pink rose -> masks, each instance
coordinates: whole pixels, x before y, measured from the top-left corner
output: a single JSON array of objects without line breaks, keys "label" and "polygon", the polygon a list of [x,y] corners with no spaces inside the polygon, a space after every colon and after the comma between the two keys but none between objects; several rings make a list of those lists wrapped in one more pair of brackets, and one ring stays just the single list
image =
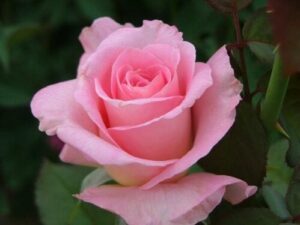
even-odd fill
[{"label": "pink rose", "polygon": [[71,80],[51,85],[39,91],[34,97],[31,104],[33,114],[40,120],[40,129],[50,135],[56,134],[65,144],[60,156],[63,161],[78,164],[88,165],[97,167],[102,166],[113,179],[123,186],[105,185],[95,188],[89,188],[79,195],[78,198],[119,214],[130,225],[191,225],[206,218],[211,211],[219,204],[223,197],[233,203],[238,203],[255,192],[256,188],[248,185],[244,182],[235,178],[204,173],[189,175],[182,178],[186,171],[201,158],[208,154],[212,148],[225,134],[232,125],[235,118],[235,108],[240,99],[241,84],[234,76],[225,47],[217,51],[207,63],[195,62],[195,48],[191,43],[183,41],[181,33],[173,26],[166,25],[160,21],[145,21],[141,27],[133,27],[129,24],[123,26],[108,18],[101,18],[94,21],[91,27],[84,28],[79,37],[85,52],[80,61],[77,78]]}]

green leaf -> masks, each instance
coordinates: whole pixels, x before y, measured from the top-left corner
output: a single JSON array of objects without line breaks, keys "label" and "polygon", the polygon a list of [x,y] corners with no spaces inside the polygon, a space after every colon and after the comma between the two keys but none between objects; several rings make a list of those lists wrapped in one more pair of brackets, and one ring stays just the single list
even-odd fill
[{"label": "green leaf", "polygon": [[283,124],[290,138],[290,147],[288,151],[287,158],[289,165],[294,167],[300,164],[300,97],[299,99],[300,93],[300,76],[295,76],[290,78],[288,90],[284,101],[283,110],[283,115],[284,117]]},{"label": "green leaf", "polygon": [[268,15],[265,8],[259,10],[252,14],[252,16],[246,21],[244,26],[243,29],[243,33],[244,39],[248,41],[264,43],[269,44],[273,44],[273,41],[272,30],[269,22]]},{"label": "green leaf", "polygon": [[271,145],[268,153],[267,172],[265,180],[265,183],[267,183],[271,185],[275,190],[283,196],[285,196],[288,188],[289,182],[292,176],[292,170],[285,162],[287,150],[288,150],[289,146],[288,140],[287,140],[283,138],[281,139],[276,141]]},{"label": "green leaf", "polygon": [[222,220],[211,225],[277,225],[280,223],[280,219],[275,215],[268,209],[264,208],[246,208],[244,209],[236,210],[232,213],[225,217],[221,219]]},{"label": "green leaf", "polygon": [[81,186],[81,190],[83,190],[90,187],[96,187],[101,185],[111,180],[111,178],[106,172],[103,168],[100,168],[96,169],[87,175],[83,180]]},{"label": "green leaf", "polygon": [[31,98],[29,94],[24,92],[24,91],[17,89],[13,87],[8,86],[4,84],[0,84],[0,106],[7,107],[11,107],[22,106],[27,105]]},{"label": "green leaf", "polygon": [[41,218],[44,225],[86,225],[109,224],[114,224],[114,217],[109,213],[101,209],[78,201],[72,195],[79,192],[82,179],[92,170],[87,168],[64,165],[49,163],[51,162],[45,162],[42,168],[36,187],[36,202],[38,206]]},{"label": "green leaf", "polygon": [[259,60],[263,62],[271,65],[273,63],[274,57],[274,47],[273,45],[257,42],[251,41],[247,43],[250,49],[256,56]]},{"label": "green leaf", "polygon": [[256,12],[246,21],[244,26],[243,29],[243,35],[251,51],[263,62],[265,62],[271,65],[274,59],[274,55],[273,50],[274,52],[273,40],[271,26],[268,19],[268,16],[265,9],[261,9]]},{"label": "green leaf", "polygon": [[229,13],[233,11],[234,10],[240,10],[244,8],[250,4],[252,0],[206,0],[211,6],[218,10],[222,12]]},{"label": "green leaf", "polygon": [[300,166],[299,166],[295,168],[292,180],[291,180],[286,198],[287,203],[289,211],[294,216],[299,216],[300,214]]},{"label": "green leaf", "polygon": [[267,185],[264,185],[262,189],[262,193],[267,204],[272,212],[279,217],[284,220],[288,219],[291,216],[287,208],[287,206],[284,197],[271,186]]},{"label": "green leaf", "polygon": [[224,174],[233,176],[244,180],[251,184],[259,186],[262,182],[265,175],[266,162],[268,146],[267,137],[263,127],[255,112],[252,110],[251,106],[243,102],[237,107],[237,115],[235,123],[228,133],[225,136],[214,148],[209,155],[199,161],[199,164],[207,171],[219,174]]},{"label": "green leaf", "polygon": [[127,223],[120,217],[119,217],[117,222],[116,225],[127,225]]},{"label": "green leaf", "polygon": [[94,19],[103,16],[112,16],[114,13],[114,6],[113,1],[109,0],[76,0],[76,2],[79,8],[86,17],[90,19]]}]

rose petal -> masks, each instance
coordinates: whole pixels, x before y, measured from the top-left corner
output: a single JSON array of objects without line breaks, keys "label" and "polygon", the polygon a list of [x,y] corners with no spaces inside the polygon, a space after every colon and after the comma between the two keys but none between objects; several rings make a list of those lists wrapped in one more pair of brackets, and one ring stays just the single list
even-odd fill
[{"label": "rose petal", "polygon": [[[186,93],[180,92],[179,83],[179,76],[177,73],[177,68],[179,63],[181,59],[179,50],[171,46],[167,45],[160,44],[156,44],[154,45],[149,45],[144,48],[144,50],[152,54],[156,57],[160,59],[162,62],[164,64],[169,68],[172,74],[172,76],[171,81],[168,82],[163,89],[154,95],[154,97],[163,97],[167,96],[182,95]],[[184,85],[182,82],[180,85]]]},{"label": "rose petal", "polygon": [[123,27],[123,26],[108,17],[102,17],[95,20],[94,21],[90,27],[87,27],[83,28],[79,36],[79,39],[85,51],[85,52],[90,53],[96,50],[96,49],[103,40],[112,33],[117,30]]},{"label": "rose petal", "polygon": [[110,176],[112,178],[120,184],[122,185],[129,186],[138,186],[143,184],[158,174],[162,171],[164,167],[162,166],[147,166],[137,163],[133,164],[123,165],[108,165],[104,166],[105,169]]},{"label": "rose petal", "polygon": [[146,126],[140,126],[130,127],[127,129],[123,127],[108,128],[109,132],[115,141],[119,144],[122,149],[130,154],[140,158],[154,160],[166,160],[179,158],[183,155],[190,149],[192,140],[191,111],[188,109],[172,119],[161,120]]},{"label": "rose petal", "polygon": [[[122,68],[122,66],[129,65],[133,71],[138,70],[145,70],[152,65],[158,65],[161,63],[160,62],[156,57],[144,50],[143,50],[132,48],[123,51],[116,59],[114,63],[112,68],[111,79],[112,79],[111,84],[111,94],[113,94],[109,97],[113,98],[128,100],[128,97],[126,98],[127,95],[121,94],[125,91],[122,92],[123,86],[119,84],[122,82],[120,79],[124,79],[124,77],[120,77],[120,73],[117,72]],[[145,96],[139,96],[137,95],[133,97],[136,98],[142,98]],[[106,83],[100,83],[102,87],[106,85]],[[154,90],[155,93],[159,90]],[[147,87],[144,88],[147,89]],[[146,96],[149,97],[151,96]]]},{"label": "rose petal", "polygon": [[[179,119],[178,123],[171,120],[181,114],[187,108],[191,107],[194,103],[194,102],[211,84],[210,70],[208,66],[204,64],[199,64],[199,72],[195,76],[186,97],[182,103],[169,112],[159,117],[147,122],[135,126],[131,126],[110,128],[109,131],[116,141],[127,151],[136,156],[148,159],[157,160],[165,160],[179,157],[182,153],[187,151],[190,139],[186,135],[192,137],[190,127],[187,126],[186,119],[183,120]],[[159,146],[163,143],[168,143],[166,144],[176,143],[172,146],[179,151],[174,151],[172,155],[172,151],[168,151],[169,148],[165,145]],[[173,141],[168,142],[164,141],[161,143],[162,137],[170,137]],[[182,141],[185,147],[180,151],[181,148],[174,147],[175,146],[183,147],[183,146],[176,141]],[[169,129],[170,125],[175,124],[176,129]],[[167,132],[174,131],[171,135]],[[183,133],[178,132],[182,129]],[[186,116],[181,118],[187,118]],[[180,137],[177,135],[183,135]]]},{"label": "rose petal", "polygon": [[129,48],[131,47],[142,48],[150,44],[166,44],[176,46],[182,41],[182,33],[178,31],[176,27],[165,24],[161,21],[157,20],[151,21],[144,21],[143,26],[136,28],[123,28],[118,30],[110,35],[109,39],[105,39],[101,44],[101,48],[114,47],[122,47]]},{"label": "rose petal", "polygon": [[[213,84],[196,103],[193,108],[194,112],[195,133],[196,135],[193,147],[189,152],[176,163],[170,166],[164,171],[142,187],[148,189],[165,180],[169,179],[175,175],[180,173],[188,168],[195,163],[201,158],[208,154],[212,148],[226,133],[233,123],[235,118],[235,106],[239,103],[240,99],[241,84],[234,76],[225,47],[223,47],[215,53],[208,62],[212,69]],[[196,70],[201,66],[198,62]]]},{"label": "rose petal", "polygon": [[[139,185],[150,179],[161,171],[161,167],[162,168],[175,162],[176,160],[157,161],[145,160],[131,155],[127,153],[121,149],[107,142],[100,138],[96,135],[78,127],[73,125],[66,125],[58,128],[57,133],[58,137],[64,142],[69,145],[70,145],[80,152],[87,159],[93,159],[93,161],[99,165],[105,166],[109,169],[111,169],[110,174],[114,179],[117,179],[124,184],[129,185]],[[74,155],[74,163],[78,162]],[[68,162],[71,162],[72,159],[69,158]],[[126,171],[131,171],[130,173],[126,173]],[[119,171],[121,171],[121,179]]]},{"label": "rose petal", "polygon": [[160,101],[155,101],[143,104],[119,105],[120,106],[110,104],[110,102],[105,101],[105,105],[109,119],[109,123],[110,127],[125,126],[131,126],[143,123],[152,119],[160,116],[166,113],[175,107],[180,104],[183,99],[183,96],[176,96],[172,97],[164,98]]},{"label": "rose petal", "polygon": [[35,94],[31,102],[31,109],[34,116],[40,120],[39,130],[44,131],[49,135],[54,135],[58,127],[63,125],[66,123],[74,123],[82,127],[87,130],[92,132],[96,132],[96,127],[82,108],[75,100],[73,94],[76,86],[77,80],[72,80],[63,82],[48,86],[42,89]]},{"label": "rose petal", "polygon": [[75,164],[88,166],[92,166],[94,167],[99,166],[95,161],[88,157],[84,154],[78,150],[69,145],[66,144],[63,148],[62,151],[59,156],[60,156],[60,159],[65,162]]},{"label": "rose petal", "polygon": [[70,145],[96,162],[101,165],[119,165],[138,164],[151,167],[162,167],[170,164],[175,162],[177,160],[156,161],[146,160],[142,159],[132,156],[116,146],[111,144],[100,138],[96,135],[78,126],[72,124],[68,124],[64,126],[58,127],[57,132],[58,137],[66,144]]},{"label": "rose petal", "polygon": [[145,52],[150,53],[154,56],[161,61],[161,63],[165,65],[170,69],[172,73],[175,73],[176,72],[177,66],[180,60],[180,51],[176,48],[173,47],[169,45],[163,44],[150,44],[152,45],[148,45],[144,48],[143,49]]},{"label": "rose petal", "polygon": [[256,192],[256,187],[249,186],[244,182],[236,178],[225,176],[219,176],[207,173],[198,173],[183,178],[175,183],[170,183],[160,184],[148,190],[143,190],[138,187],[124,187],[112,185],[104,185],[97,188],[91,188],[84,190],[84,192],[76,196],[77,198],[113,212],[121,216],[130,225],[144,225],[148,224],[163,225],[192,225],[207,218],[209,214],[221,201],[223,196],[227,200],[234,204],[238,203]]},{"label": "rose petal", "polygon": [[187,42],[183,42],[179,45],[180,53],[180,61],[177,70],[178,83],[180,84],[181,92],[182,93],[187,93],[189,86],[191,83],[195,74],[195,68],[196,52],[195,48],[191,43]]},{"label": "rose petal", "polygon": [[117,146],[119,145],[113,140],[113,139],[108,132],[107,129],[106,125],[108,122],[105,109],[103,102],[97,95],[94,89],[94,86],[92,82],[90,82],[90,79],[84,76],[80,76],[82,77],[78,77],[78,84],[77,88],[75,92],[75,97],[78,102],[85,110],[89,116],[92,121],[97,125],[99,129],[99,133],[100,137],[109,142]]}]

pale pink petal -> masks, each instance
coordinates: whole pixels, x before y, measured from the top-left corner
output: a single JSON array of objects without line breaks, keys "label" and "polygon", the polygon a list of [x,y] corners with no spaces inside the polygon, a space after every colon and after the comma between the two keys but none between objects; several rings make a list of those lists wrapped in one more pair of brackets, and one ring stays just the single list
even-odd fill
[{"label": "pale pink petal", "polygon": [[148,166],[165,166],[175,162],[176,160],[157,161],[147,160],[142,159],[132,156],[116,146],[111,144],[100,138],[96,135],[86,130],[77,126],[71,125],[62,126],[57,129],[57,133],[59,138],[65,143],[70,145],[86,155],[88,157],[94,160],[101,165],[121,165],[134,164],[134,163],[143,165]]},{"label": "pale pink petal", "polygon": [[[241,83],[234,77],[234,73],[230,65],[229,59],[225,47],[223,47],[215,53],[208,62],[212,69],[213,84],[196,103],[193,108],[194,122],[195,126],[194,130],[196,135],[193,147],[189,152],[176,163],[168,167],[163,172],[143,186],[143,188],[150,188],[163,181],[169,179],[175,175],[180,173],[188,168],[210,152],[212,148],[226,133],[233,124],[235,117],[235,107],[240,102]],[[196,70],[203,65],[198,63]]]},{"label": "pale pink petal", "polygon": [[[211,70],[208,64],[200,63],[198,65],[198,69],[195,74],[192,81],[190,82],[187,93],[182,102],[178,106],[174,108],[170,111],[163,115],[155,118],[142,124],[136,125],[140,127],[142,126],[146,126],[152,123],[154,123],[163,119],[171,119],[177,116],[181,113],[186,109],[192,107],[197,99],[199,99],[204,92],[212,85]],[[136,99],[125,101],[114,99],[109,98],[97,84],[96,81],[96,91],[100,98],[112,105],[118,107],[122,107],[130,105],[142,105],[159,101],[164,101],[171,97],[163,98],[156,98]],[[130,127],[123,127],[126,129],[131,128],[135,128],[135,126]]]},{"label": "pale pink petal", "polygon": [[150,44],[166,44],[176,46],[182,41],[182,33],[178,32],[177,28],[174,26],[170,26],[158,20],[154,20],[152,21],[144,21],[143,26],[135,28],[123,28],[118,30],[110,35],[108,39],[106,39],[101,43],[101,47],[105,48],[109,47],[122,47],[129,48],[131,47],[142,48]]},{"label": "pale pink petal", "polygon": [[[170,70],[172,74],[171,79],[171,80],[166,83],[164,88],[153,96],[156,97],[161,97],[178,95],[182,95],[186,94],[184,92],[180,92],[180,87],[178,87],[185,84],[181,82],[179,86],[179,76],[177,72],[179,62],[182,60],[180,56],[180,51],[176,48],[173,47],[169,45],[161,44],[156,44],[154,45],[150,45],[145,47],[144,50],[152,54],[156,57],[160,59],[164,65],[166,65]],[[185,75],[183,76],[187,75],[189,74],[183,74]]]},{"label": "pale pink petal", "polygon": [[99,50],[98,50],[87,56],[84,56],[84,60],[83,61],[81,60],[78,70],[78,77],[84,76],[88,78],[93,79],[97,78],[100,82],[102,84],[106,84],[102,86],[103,91],[107,96],[111,96],[110,90],[111,88],[111,80],[112,66],[116,59],[123,50],[124,52],[124,48],[117,48],[111,47],[113,48],[107,48]]},{"label": "pale pink petal", "polygon": [[[205,64],[199,64],[199,70],[194,77],[193,82],[191,82],[188,92],[181,104],[165,114],[144,123],[133,126],[128,126],[109,128],[109,131],[118,144],[128,152],[139,157],[155,160],[163,160],[180,157],[183,153],[187,151],[187,146],[190,146],[189,141],[192,141],[186,136],[192,137],[190,124],[193,122],[185,122],[191,120],[186,116],[189,115],[189,109],[194,103],[205,91],[211,84],[210,68]],[[168,148],[167,144],[173,147]],[[179,151],[179,146],[183,148]],[[169,150],[173,148],[178,150]],[[183,144],[179,144],[180,140]],[[171,139],[168,141],[165,139]]]},{"label": "pale pink petal", "polygon": [[[187,176],[174,183],[159,184],[151,189],[143,190],[138,187],[125,187],[113,185],[105,185],[95,188],[88,188],[82,193],[76,196],[77,198],[118,214],[130,225],[193,225],[207,218],[210,213],[221,201],[224,194],[225,199],[235,204],[238,203],[252,195],[256,192],[256,187],[249,186],[244,182],[236,178],[225,176],[219,176],[207,173],[199,173]],[[230,194],[234,191],[234,196]]]},{"label": "pale pink petal", "polygon": [[94,21],[90,27],[84,27],[79,36],[79,39],[85,51],[85,52],[90,53],[96,50],[96,49],[103,40],[113,32],[123,27],[123,26],[108,17],[102,17],[95,20]]},{"label": "pale pink petal", "polygon": [[115,145],[117,145],[117,144],[111,137],[107,130],[106,124],[108,123],[106,113],[103,102],[97,95],[94,89],[93,80],[91,82],[91,79],[87,77],[83,76],[79,77],[78,78],[78,84],[77,88],[75,92],[75,97],[78,102],[85,110],[89,116],[92,121],[96,124],[99,130],[99,136],[105,140]]},{"label": "pale pink petal", "polygon": [[181,93],[187,93],[189,86],[192,81],[194,76],[197,72],[195,72],[196,48],[191,43],[183,41],[179,46],[181,58],[177,69],[177,75],[181,90],[180,89]]},{"label": "pale pink petal", "polygon": [[[121,85],[125,79],[127,74],[126,70],[122,72],[119,71],[127,65],[128,66],[124,68],[130,68],[129,72],[143,71],[147,70],[149,66],[155,65],[159,65],[160,61],[156,57],[144,50],[132,48],[123,51],[116,59],[112,67],[112,71],[110,75],[111,79],[111,98],[123,99],[126,100],[130,99],[130,95],[126,94],[126,90],[121,90],[125,88]],[[141,98],[144,96],[139,96],[137,92],[132,98]],[[107,85],[107,83],[102,83],[100,79],[101,88]],[[153,90],[155,94],[158,90]],[[145,86],[144,89],[148,89]],[[151,96],[145,96],[150,98]]]},{"label": "pale pink petal", "polygon": [[164,168],[163,166],[150,166],[144,165],[137,163],[133,163],[135,164],[121,165],[108,165],[104,166],[104,167],[106,171],[110,176],[112,178],[119,184],[127,186],[139,186],[145,183],[152,178],[161,172]]},{"label": "pale pink petal", "polygon": [[[167,166],[175,162],[177,160],[157,161],[145,160],[131,155],[127,153],[123,150],[105,141],[98,136],[85,130],[73,125],[69,125],[65,126],[58,127],[57,133],[58,137],[65,143],[71,146],[83,155],[84,155],[86,159],[93,159],[93,161],[99,165],[106,166],[111,169],[110,175],[115,179],[125,184],[141,184],[148,180],[159,173],[163,167]],[[127,175],[126,171],[131,171],[131,173]],[[120,171],[120,174],[117,172]]]},{"label": "pale pink petal", "polygon": [[96,132],[96,127],[93,123],[80,105],[75,101],[74,96],[74,91],[76,86],[77,80],[72,80],[63,82],[48,86],[42,89],[35,94],[31,102],[31,109],[34,116],[40,120],[39,130],[44,131],[49,135],[54,135],[58,127],[66,123],[74,123],[92,132]]},{"label": "pale pink petal", "polygon": [[172,119],[165,119],[150,124],[146,126],[124,127],[109,128],[109,132],[114,139],[120,146],[123,149],[130,154],[140,158],[154,160],[165,160],[181,158],[190,148],[192,140],[192,130],[191,111],[187,109],[180,114]]},{"label": "pale pink petal", "polygon": [[90,166],[99,166],[95,161],[88,157],[80,151],[76,149],[71,146],[66,144],[63,148],[59,156],[62,161],[69,163],[81,165]]},{"label": "pale pink petal", "polygon": [[161,63],[165,65],[174,73],[176,72],[177,66],[181,58],[180,53],[180,51],[176,48],[166,44],[150,44],[143,48],[144,51],[148,53],[150,53],[161,61]]},{"label": "pale pink petal", "polygon": [[105,100],[105,105],[109,119],[109,123],[110,127],[123,126],[131,126],[135,125],[140,124],[158,117],[166,113],[175,107],[180,104],[183,99],[182,95],[171,97],[165,98],[160,101],[155,101],[143,104],[144,105],[138,104],[116,105],[109,102]]}]

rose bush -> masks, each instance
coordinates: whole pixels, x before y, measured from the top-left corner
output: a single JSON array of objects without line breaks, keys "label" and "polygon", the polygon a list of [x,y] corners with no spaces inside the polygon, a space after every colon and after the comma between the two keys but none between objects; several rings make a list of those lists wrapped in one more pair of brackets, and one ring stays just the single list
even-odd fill
[{"label": "rose bush", "polygon": [[189,168],[201,158],[208,154],[212,148],[225,134],[232,125],[235,117],[235,108],[240,99],[241,83],[235,78],[224,46],[214,54],[207,63],[195,62],[195,48],[191,43],[183,41],[181,33],[173,26],[166,25],[160,21],[145,21],[141,27],[134,27],[129,24],[123,26],[108,18],[101,18],[94,21],[91,27],[84,28],[79,37],[84,49],[78,68],[78,73],[75,79],[48,86],[37,93],[31,103],[32,112],[40,121],[40,129],[50,135],[56,134],[65,144],[60,156],[63,161],[78,164],[104,168],[107,172],[119,185],[103,185],[99,187],[86,189],[78,198],[119,214],[131,225],[158,225],[193,224],[206,218],[211,211],[219,204],[223,197],[233,203],[238,203],[254,193],[256,189],[242,181],[232,177],[201,173],[184,176]]}]

